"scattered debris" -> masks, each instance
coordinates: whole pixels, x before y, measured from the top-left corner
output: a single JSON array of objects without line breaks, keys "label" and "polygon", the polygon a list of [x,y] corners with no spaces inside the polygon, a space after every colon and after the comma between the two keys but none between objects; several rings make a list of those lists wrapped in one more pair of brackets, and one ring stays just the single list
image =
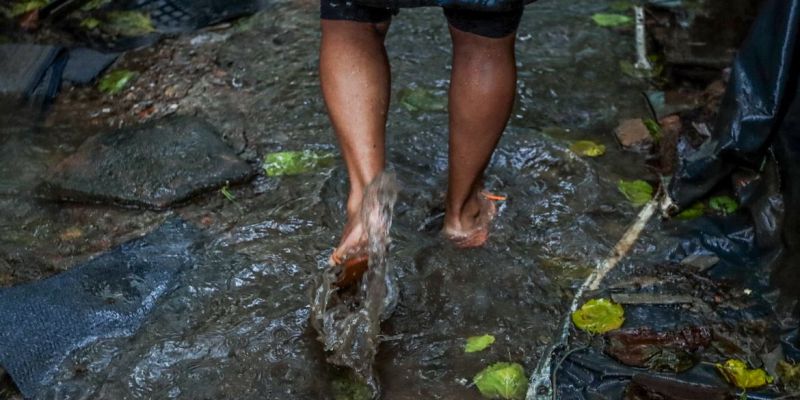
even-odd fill
[{"label": "scattered debris", "polygon": [[653,370],[667,372],[682,372],[694,366],[696,362],[695,352],[708,347],[711,341],[711,331],[705,327],[686,327],[675,331],[658,332],[648,327],[611,331],[606,336],[608,340],[605,352],[622,363],[630,366],[647,368]]},{"label": "scattered debris", "polygon": [[604,27],[615,27],[628,26],[632,24],[633,20],[631,17],[624,15],[620,14],[608,13],[596,13],[591,17],[594,22],[599,26]]},{"label": "scattered debris", "polygon": [[488,334],[480,336],[475,336],[467,338],[465,349],[465,353],[479,352],[487,348],[495,342],[495,337]]},{"label": "scattered debris", "polygon": [[636,207],[642,206],[652,199],[654,190],[652,186],[647,182],[643,180],[626,181],[620,180],[617,185],[619,191]]},{"label": "scattered debris", "polygon": [[490,399],[519,400],[524,398],[527,390],[528,384],[523,368],[520,364],[516,363],[499,362],[492,365],[479,372],[473,379],[473,381],[483,396]]},{"label": "scattered debris", "polygon": [[766,373],[763,369],[750,369],[745,362],[735,359],[729,359],[723,364],[715,364],[716,368],[728,382],[741,389],[748,389],[761,387],[773,382],[773,378]]},{"label": "scattered debris", "polygon": [[129,37],[143,36],[154,32],[155,28],[148,14],[138,11],[111,11],[106,16],[106,20],[101,26],[103,30],[111,34]]},{"label": "scattered debris", "polygon": [[787,392],[792,393],[800,393],[800,364],[792,364],[780,359],[777,364],[776,371],[780,379],[780,383]]},{"label": "scattered debris", "polygon": [[398,94],[400,104],[406,109],[411,112],[439,112],[446,111],[448,105],[446,96],[434,94],[432,90],[421,88],[406,88],[401,90]]},{"label": "scattered debris", "polygon": [[580,140],[575,142],[570,146],[570,150],[574,152],[579,155],[589,157],[596,157],[601,156],[605,153],[606,149],[605,145],[599,144],[595,142],[588,140]]},{"label": "scattered debris", "polygon": [[640,119],[627,119],[621,121],[619,125],[615,130],[615,135],[622,147],[628,150],[643,151],[649,150],[653,144],[653,136],[645,123]]},{"label": "scattered debris", "polygon": [[123,69],[111,71],[102,77],[98,84],[98,89],[103,92],[112,95],[119,93],[125,89],[137,76],[136,72]]},{"label": "scattered debris", "polygon": [[294,175],[306,173],[332,165],[334,160],[334,155],[331,153],[321,153],[310,150],[303,150],[301,151],[287,151],[268,154],[264,157],[263,169],[268,176],[273,176]]},{"label": "scattered debris", "polygon": [[601,334],[621,327],[624,321],[624,310],[621,306],[608,299],[592,299],[583,304],[579,309],[572,313],[572,320],[576,327],[587,332]]},{"label": "scattered debris", "polygon": [[699,272],[703,272],[709,269],[717,264],[721,260],[716,255],[696,254],[692,254],[682,260],[680,264],[684,266],[688,266],[694,268]]},{"label": "scattered debris", "polygon": [[713,210],[717,211],[724,215],[728,215],[733,213],[737,210],[739,206],[737,202],[732,198],[728,196],[716,196],[709,199],[709,207]]},{"label": "scattered debris", "polygon": [[699,399],[708,400],[734,400],[735,398],[729,391],[724,388],[700,384],[682,380],[678,377],[657,376],[653,375],[637,374],[632,377],[631,382],[627,387],[625,393],[624,400],[651,400],[655,399],[664,400],[695,400]]}]

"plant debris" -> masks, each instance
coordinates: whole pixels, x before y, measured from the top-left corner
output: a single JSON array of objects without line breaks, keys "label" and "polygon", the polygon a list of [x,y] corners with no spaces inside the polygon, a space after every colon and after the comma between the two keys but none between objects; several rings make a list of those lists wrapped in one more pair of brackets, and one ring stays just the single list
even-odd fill
[{"label": "plant debris", "polygon": [[728,215],[733,213],[737,210],[739,206],[737,202],[732,198],[728,196],[717,196],[710,198],[708,203],[710,208],[724,215]]},{"label": "plant debris", "polygon": [[319,168],[330,166],[335,156],[331,153],[318,153],[311,150],[303,150],[301,151],[288,151],[272,153],[265,156],[264,160],[263,169],[268,176],[296,175],[310,172]]},{"label": "plant debris", "polygon": [[115,70],[108,73],[103,76],[98,85],[99,90],[105,93],[113,95],[118,93],[125,89],[135,78],[137,74],[133,71],[122,69]]},{"label": "plant debris", "polygon": [[598,26],[605,27],[618,27],[631,25],[633,23],[633,19],[630,17],[625,15],[612,13],[597,13],[592,15],[592,19]]},{"label": "plant debris", "polygon": [[521,364],[515,363],[500,362],[492,365],[479,372],[473,379],[473,381],[483,396],[492,399],[519,400],[523,399],[527,390],[528,382]]},{"label": "plant debris", "polygon": [[649,183],[643,180],[636,180],[630,181],[620,180],[617,186],[619,191],[636,207],[646,204],[653,196],[654,189]]},{"label": "plant debris", "polygon": [[708,347],[711,341],[711,331],[705,327],[686,327],[675,331],[658,332],[648,327],[614,331],[607,334],[608,343],[605,352],[622,363],[630,366],[641,367],[664,372],[683,372],[696,364],[694,353],[703,348]]},{"label": "plant debris", "polygon": [[605,145],[599,144],[589,140],[580,140],[575,142],[570,146],[570,150],[574,152],[579,155],[589,157],[596,157],[601,156],[605,153],[606,149]]},{"label": "plant debris", "polygon": [[601,334],[621,327],[624,321],[624,310],[621,306],[608,299],[592,299],[583,304],[579,309],[572,313],[572,320],[576,327],[590,333]]},{"label": "plant debris", "polygon": [[148,14],[136,11],[112,11],[107,14],[105,23],[102,26],[105,31],[115,35],[131,37],[143,36],[156,31]]},{"label": "plant debris", "polygon": [[495,342],[495,337],[488,334],[480,336],[475,336],[467,338],[465,349],[465,353],[479,352],[487,348]]},{"label": "plant debris", "polygon": [[729,359],[723,364],[715,364],[716,368],[728,382],[741,389],[746,389],[757,388],[773,382],[773,378],[766,373],[763,369],[750,369],[745,362],[737,359]]},{"label": "plant debris", "polygon": [[447,110],[447,99],[443,96],[438,96],[428,89],[420,88],[407,88],[401,90],[398,95],[400,104],[410,112],[439,112]]}]

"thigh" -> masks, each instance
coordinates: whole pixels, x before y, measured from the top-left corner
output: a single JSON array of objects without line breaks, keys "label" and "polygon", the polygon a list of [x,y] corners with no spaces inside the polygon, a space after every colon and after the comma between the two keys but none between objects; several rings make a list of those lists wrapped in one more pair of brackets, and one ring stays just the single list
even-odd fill
[{"label": "thigh", "polygon": [[450,25],[458,30],[489,38],[502,38],[517,31],[523,12],[524,8],[507,11],[492,12],[486,11],[478,11],[450,8],[444,8],[444,13]]}]

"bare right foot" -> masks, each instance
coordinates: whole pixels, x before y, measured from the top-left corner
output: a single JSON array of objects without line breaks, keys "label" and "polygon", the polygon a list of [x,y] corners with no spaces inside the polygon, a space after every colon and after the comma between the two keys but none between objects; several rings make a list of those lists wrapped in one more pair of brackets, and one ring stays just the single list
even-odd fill
[{"label": "bare right foot", "polygon": [[491,223],[495,216],[497,211],[494,201],[499,198],[484,192],[476,192],[467,202],[464,206],[460,215],[445,215],[445,225],[443,229],[443,235],[455,245],[460,248],[470,248],[479,247],[485,244],[488,238]]}]

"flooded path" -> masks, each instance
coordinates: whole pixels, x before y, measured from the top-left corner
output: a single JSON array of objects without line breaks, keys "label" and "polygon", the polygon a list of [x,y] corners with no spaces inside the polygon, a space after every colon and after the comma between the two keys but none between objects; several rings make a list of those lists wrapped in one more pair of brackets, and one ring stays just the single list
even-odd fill
[{"label": "flooded path", "polygon": [[[619,151],[611,133],[619,118],[648,116],[641,92],[646,84],[620,73],[619,61],[634,59],[632,35],[596,26],[589,16],[607,9],[607,1],[583,0],[571,1],[541,0],[525,10],[517,43],[519,82],[514,114],[487,172],[487,190],[509,197],[501,205],[487,247],[460,251],[440,239],[447,164],[447,113],[410,112],[399,105],[396,94],[404,88],[426,88],[443,97],[448,86],[450,47],[445,21],[439,9],[403,10],[392,24],[387,45],[393,68],[393,99],[388,123],[388,157],[401,187],[395,211],[389,260],[398,276],[400,300],[392,316],[382,326],[384,336],[375,367],[386,399],[479,399],[470,378],[491,362],[520,362],[529,374],[547,345],[553,342],[574,291],[598,259],[604,258],[638,212],[615,190],[618,179],[650,178],[640,156]],[[31,125],[25,117],[3,112],[0,143],[0,285],[29,282],[63,270],[155,228],[169,217],[180,216],[204,230],[201,262],[184,272],[178,285],[135,336],[98,341],[67,358],[44,398],[102,399],[322,398],[343,399],[353,390],[345,372],[329,365],[309,323],[309,290],[325,263],[343,226],[346,177],[343,162],[309,175],[280,177],[258,176],[247,184],[231,188],[235,202],[213,191],[173,210],[161,212],[77,204],[58,204],[37,198],[32,191],[46,170],[107,123],[130,122],[131,113],[108,104],[112,117],[96,117],[97,97],[79,103],[82,93],[68,93],[43,128]],[[171,59],[155,61],[154,70],[184,69],[198,59],[213,60],[213,67],[226,72],[224,81],[210,74],[185,84],[186,96],[174,99],[178,113],[203,115],[223,133],[223,139],[254,165],[267,153],[279,150],[334,150],[336,145],[322,104],[317,77],[318,16],[315,2],[282,2],[230,28],[220,39],[190,43],[204,32],[168,41],[176,49]],[[582,159],[567,149],[573,140],[590,139],[606,144],[608,153],[597,159]],[[498,341],[486,352],[465,355],[462,343],[467,336],[493,334]],[[634,253],[655,254],[662,249],[657,233],[635,246]]]}]

